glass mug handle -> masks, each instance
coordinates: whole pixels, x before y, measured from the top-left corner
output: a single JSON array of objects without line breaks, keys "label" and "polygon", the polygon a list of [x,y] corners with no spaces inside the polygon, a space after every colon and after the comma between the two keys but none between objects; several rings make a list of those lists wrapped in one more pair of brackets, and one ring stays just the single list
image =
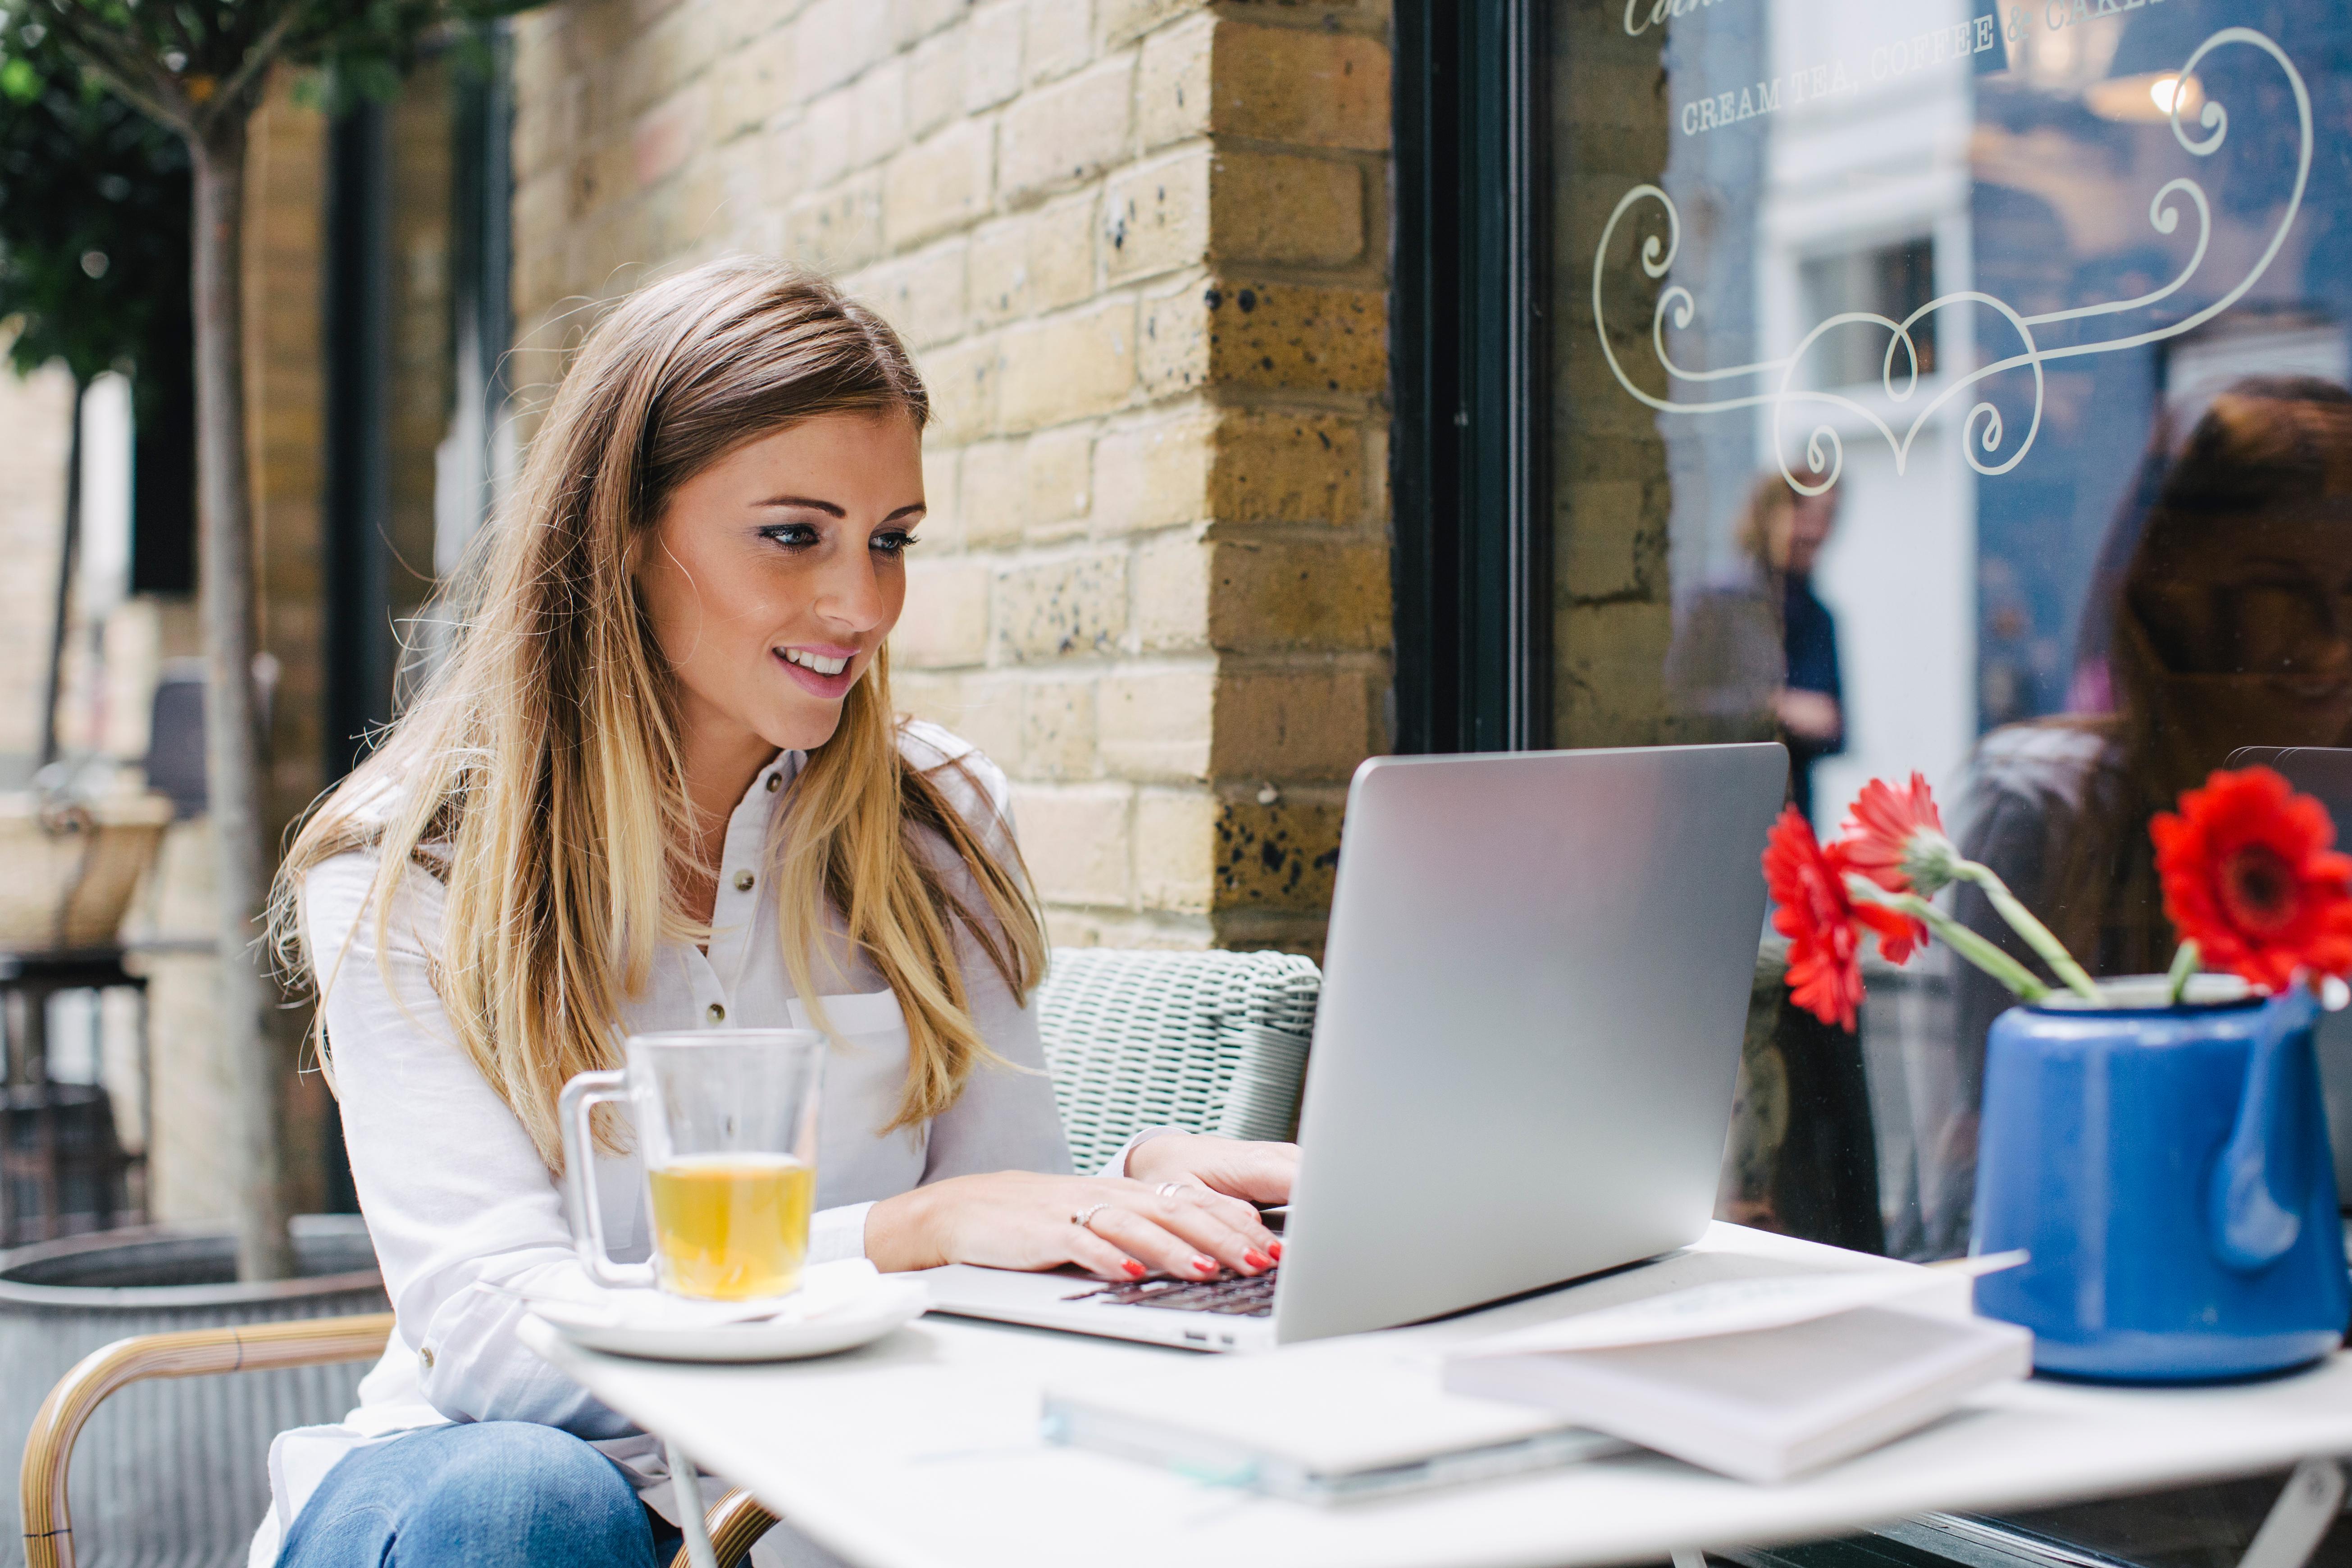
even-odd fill
[{"label": "glass mug handle", "polygon": [[624,1071],[614,1070],[580,1073],[567,1082],[559,1098],[559,1117],[565,1154],[565,1191],[572,1216],[575,1250],[593,1279],[605,1286],[646,1288],[656,1285],[655,1270],[650,1264],[617,1264],[609,1258],[593,1174],[594,1143],[591,1113],[595,1105],[626,1099]]}]

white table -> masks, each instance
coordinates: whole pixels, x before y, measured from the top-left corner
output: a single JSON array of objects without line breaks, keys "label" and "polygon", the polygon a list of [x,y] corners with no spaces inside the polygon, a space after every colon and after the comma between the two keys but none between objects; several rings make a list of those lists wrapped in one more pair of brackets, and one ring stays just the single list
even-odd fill
[{"label": "white table", "polygon": [[[1301,1568],[1537,1568],[1663,1559],[1675,1552],[1826,1538],[1927,1511],[2016,1509],[2244,1475],[2352,1454],[2352,1353],[2291,1378],[2227,1388],[2120,1391],[2035,1380],[1990,1391],[1936,1426],[1805,1479],[1771,1488],[1736,1482],[1655,1455],[1625,1456],[1496,1482],[1326,1509],[1212,1489],[1151,1468],[1046,1444],[1038,1436],[1040,1385],[1184,1352],[929,1315],[863,1352],[815,1362],[710,1367],[636,1361],[573,1348],[534,1321],[525,1329],[532,1347],[599,1396],[862,1568],[1150,1568],[1244,1560]],[[1441,1344],[1717,1279],[1800,1271],[1910,1267],[1718,1224],[1697,1247],[1645,1267],[1479,1313],[1396,1332]],[[2297,1568],[2344,1499],[2342,1471],[2326,1461],[2299,1472],[2247,1560],[2260,1568]]]}]

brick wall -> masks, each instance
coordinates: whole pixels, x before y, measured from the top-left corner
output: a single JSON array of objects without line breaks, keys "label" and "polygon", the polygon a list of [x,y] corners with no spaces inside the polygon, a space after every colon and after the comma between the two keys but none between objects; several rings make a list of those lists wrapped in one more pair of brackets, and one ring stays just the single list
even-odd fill
[{"label": "brick wall", "polygon": [[1387,14],[1382,3],[1202,5],[1191,0],[577,0],[517,24],[516,262],[520,385],[543,395],[587,311],[665,265],[734,249],[780,253],[837,275],[898,324],[919,353],[937,410],[925,457],[932,513],[893,651],[901,701],[980,742],[1013,777],[1024,845],[1059,942],[1318,946],[1348,773],[1384,741],[1390,625],[1385,489]]}]

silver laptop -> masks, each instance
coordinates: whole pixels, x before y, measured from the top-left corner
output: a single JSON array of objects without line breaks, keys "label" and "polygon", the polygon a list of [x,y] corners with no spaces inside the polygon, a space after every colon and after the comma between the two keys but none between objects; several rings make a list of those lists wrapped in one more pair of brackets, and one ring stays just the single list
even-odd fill
[{"label": "silver laptop", "polygon": [[1349,796],[1321,994],[1300,1119],[1301,1169],[1285,1220],[1283,1263],[1264,1278],[1107,1287],[1071,1272],[1035,1275],[957,1265],[928,1273],[936,1310],[966,1316],[1213,1351],[1254,1350],[1437,1317],[1659,1255],[1696,1240],[1711,1218],[1765,899],[1759,858],[1785,790],[1787,754],[1777,743],[1373,759],[1358,769]]}]

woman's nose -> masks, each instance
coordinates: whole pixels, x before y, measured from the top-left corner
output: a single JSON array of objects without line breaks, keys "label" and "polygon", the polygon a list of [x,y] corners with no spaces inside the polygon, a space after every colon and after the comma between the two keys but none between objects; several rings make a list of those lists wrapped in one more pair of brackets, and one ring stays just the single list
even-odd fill
[{"label": "woman's nose", "polygon": [[859,549],[837,563],[825,574],[815,605],[818,615],[854,634],[867,632],[879,623],[887,610],[869,550]]}]

